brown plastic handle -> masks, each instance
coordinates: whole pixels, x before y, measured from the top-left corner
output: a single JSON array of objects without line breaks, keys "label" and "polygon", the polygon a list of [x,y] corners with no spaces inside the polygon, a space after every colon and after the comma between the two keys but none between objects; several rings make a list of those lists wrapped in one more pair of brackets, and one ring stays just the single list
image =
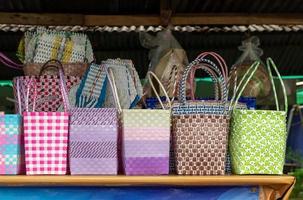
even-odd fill
[{"label": "brown plastic handle", "polygon": [[40,76],[42,76],[44,71],[48,69],[49,68],[53,68],[57,69],[58,73],[59,73],[60,68],[64,73],[62,65],[60,61],[55,59],[50,59],[52,60],[47,61],[41,68],[39,75]]}]

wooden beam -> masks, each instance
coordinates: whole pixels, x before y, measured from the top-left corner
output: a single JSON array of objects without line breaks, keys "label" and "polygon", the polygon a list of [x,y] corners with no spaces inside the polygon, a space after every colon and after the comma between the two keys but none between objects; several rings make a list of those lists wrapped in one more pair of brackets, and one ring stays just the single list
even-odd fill
[{"label": "wooden beam", "polygon": [[172,17],[172,24],[179,25],[248,25],[255,24],[260,25],[264,24],[287,25],[303,25],[303,14],[235,14],[225,13],[223,14],[180,14]]},{"label": "wooden beam", "polygon": [[75,24],[83,25],[84,18],[83,15],[79,14],[57,14],[49,13],[45,14],[31,13],[14,13],[0,12],[0,23],[3,24],[11,24],[32,25],[77,25]]},{"label": "wooden beam", "polygon": [[132,25],[136,26],[145,25],[143,26],[154,25],[160,25],[161,21],[160,17],[156,15],[155,16],[151,15],[85,15],[84,20],[84,26],[102,26],[106,25],[111,26],[132,26]]},{"label": "wooden beam", "polygon": [[[29,13],[14,13],[0,12],[0,24],[10,24],[33,25],[67,25],[71,26],[75,25],[86,26],[106,26],[104,25],[113,26],[129,26],[133,25],[137,26],[142,25],[146,26],[151,25],[161,25],[161,15],[93,15],[71,14],[53,14],[45,13],[47,14]],[[174,25],[242,25],[259,24],[294,25],[303,25],[303,14],[255,14],[257,15],[249,14],[234,14],[227,13],[223,14],[183,14],[173,15],[170,22]]]}]

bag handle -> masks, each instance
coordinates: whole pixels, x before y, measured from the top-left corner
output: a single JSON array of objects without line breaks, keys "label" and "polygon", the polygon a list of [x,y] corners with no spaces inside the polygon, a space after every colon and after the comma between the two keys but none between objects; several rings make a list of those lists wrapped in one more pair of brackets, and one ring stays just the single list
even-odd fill
[{"label": "bag handle", "polygon": [[16,81],[16,86],[17,98],[18,108],[18,112],[21,116],[22,114],[21,99],[21,96],[20,91],[21,93],[20,81],[18,78]]},{"label": "bag handle", "polygon": [[162,109],[166,109],[165,108],[161,99],[152,81],[151,75],[154,79],[155,78],[159,85],[162,90],[163,91],[166,98],[166,100],[168,103],[169,109],[171,109],[172,105],[169,97],[166,90],[165,89],[163,85],[159,79],[156,75],[156,74],[151,71],[148,71],[147,73],[147,77],[152,88],[158,100],[161,105]]},{"label": "bag handle", "polygon": [[[205,64],[202,65],[194,66],[194,70],[201,69],[205,71],[211,78],[215,85],[215,100],[219,100],[219,93],[220,85],[217,80],[218,80],[218,78],[217,74],[221,74],[220,73],[219,71],[216,71],[216,69],[209,65]],[[195,100],[195,91],[193,90],[194,86],[194,79],[190,79],[190,85],[191,89],[190,91],[191,99],[194,100]]]},{"label": "bag handle", "polygon": [[115,103],[119,113],[123,112],[122,111],[122,109],[119,99],[119,97],[116,84],[115,82],[115,78],[112,70],[109,66],[107,69],[107,71],[108,79],[112,90]]},{"label": "bag handle", "polygon": [[201,58],[197,58],[199,59],[196,59],[189,64],[184,71],[182,78],[180,82],[179,89],[179,99],[182,105],[185,105],[186,103],[186,81],[190,71],[192,68],[198,65],[208,64],[208,65],[212,66],[212,68],[216,69],[218,70],[215,70],[219,72],[218,77],[218,81],[221,86],[221,100],[224,105],[227,100],[228,96],[227,95],[227,90],[226,83],[220,71],[216,65],[216,64],[211,61],[207,59]]},{"label": "bag handle", "polygon": [[27,84],[26,82],[27,88],[27,89],[25,101],[25,108],[26,112],[29,112],[29,100],[30,88],[32,87],[34,88],[33,101],[32,111],[33,111],[34,113],[36,104],[37,92],[37,88],[36,81],[35,77],[31,77],[29,81],[28,82]]},{"label": "bag handle", "polygon": [[282,87],[283,96],[284,100],[285,112],[287,112],[288,103],[288,99],[287,98],[285,86],[281,76],[275,64],[271,58],[267,58],[266,62],[268,71],[269,73],[270,78],[273,89],[275,100],[276,106],[276,110],[278,111],[280,110],[279,105],[278,98],[276,90],[276,87],[274,83],[271,67],[273,68],[277,75],[280,83]]},{"label": "bag handle", "polygon": [[58,70],[59,73],[59,68],[61,67],[63,71],[62,63],[58,60],[54,59],[52,59],[50,60],[43,64],[43,65],[40,70],[39,75],[40,76],[42,76],[44,71],[48,69],[49,68],[54,68]]},{"label": "bag handle", "polygon": [[240,81],[239,84],[235,90],[235,91],[239,91],[239,93],[235,92],[232,97],[230,102],[229,111],[234,110],[237,104],[239,99],[247,85],[255,73],[258,68],[260,64],[260,61],[255,61],[249,68],[244,75]]},{"label": "bag handle", "polygon": [[5,55],[1,52],[0,53],[0,62],[9,67],[14,69],[21,70],[22,70],[23,66],[23,65],[15,63],[15,62],[10,59]]},{"label": "bag handle", "polygon": [[[220,68],[221,68],[222,74],[224,78],[224,79],[227,83],[228,77],[228,69],[227,65],[225,61],[220,55],[215,52],[204,52],[197,56],[199,57],[196,58],[207,58],[205,57],[210,56],[214,58],[218,63]],[[191,74],[194,75],[194,72]]]}]

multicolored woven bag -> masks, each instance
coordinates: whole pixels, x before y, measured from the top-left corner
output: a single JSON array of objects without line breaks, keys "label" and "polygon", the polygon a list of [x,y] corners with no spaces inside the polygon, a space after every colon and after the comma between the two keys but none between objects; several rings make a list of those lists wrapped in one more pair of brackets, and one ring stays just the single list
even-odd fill
[{"label": "multicolored woven bag", "polygon": [[[24,76],[16,77],[13,79],[14,91],[14,95],[16,100],[17,98],[18,90],[16,86],[18,80],[22,91],[28,84],[31,79],[35,80],[36,87],[37,91],[37,96],[35,101],[36,103],[35,111],[40,112],[56,112],[63,103],[62,96],[60,90],[60,77],[57,75],[43,75],[39,76]],[[80,77],[74,76],[65,76],[66,89],[67,89],[68,93],[72,87],[80,83]],[[20,91],[21,97],[21,104],[19,105],[16,101],[15,108],[17,112],[20,106],[24,112],[26,107],[25,102],[26,97],[24,92]],[[61,63],[57,63],[57,65],[53,65],[50,63],[41,68],[40,74],[44,74],[42,73],[49,68],[57,68],[61,67]],[[32,102],[34,102],[33,95],[29,96],[29,106],[31,109],[33,105]],[[30,87],[30,93],[32,94],[34,93],[34,89]]]},{"label": "multicolored woven bag", "polygon": [[81,81],[76,93],[76,107],[85,108],[102,108],[105,100],[107,87],[107,68],[104,64],[99,65],[92,63],[87,70]]},{"label": "multicolored woven bag", "polygon": [[[143,95],[143,91],[141,83],[137,72],[131,60],[113,59],[109,59],[102,62],[102,65],[105,65],[106,67],[111,69],[115,77],[115,83],[117,86],[117,90],[119,97],[120,104],[123,109],[127,109],[135,107]],[[113,95],[109,84],[107,87],[107,93],[104,104],[104,107],[116,107]]]},{"label": "multicolored woven bag", "polygon": [[[215,64],[209,60],[202,58],[198,58],[189,64],[185,70],[180,83],[179,99],[180,103],[173,106],[172,110],[173,118],[173,129],[172,133],[174,142],[176,169],[177,174],[188,175],[225,175],[225,166],[229,126],[229,118],[227,106],[227,87],[226,82],[222,73]],[[187,77],[192,68],[200,65],[210,67],[217,73],[218,81],[220,85],[220,100],[211,102],[205,101],[195,101],[194,103],[186,101],[186,84]]]},{"label": "multicolored woven bag", "polygon": [[[118,135],[119,125],[118,109],[114,108],[71,108],[70,135],[70,169],[72,175],[80,174],[83,175],[95,174],[106,175],[114,175],[118,173]],[[115,91],[115,83],[110,81],[112,89]],[[117,99],[115,99],[116,106],[120,109],[120,105]]]},{"label": "multicolored woven bag", "polygon": [[23,158],[21,150],[22,140],[21,142],[22,137],[21,126],[21,116],[18,114],[5,114],[1,112],[0,115],[0,174],[20,174],[22,169],[22,158]]},{"label": "multicolored woven bag", "polygon": [[[25,102],[26,110],[23,115],[25,151],[26,173],[28,175],[40,175],[44,174],[63,175],[67,173],[67,152],[68,144],[69,122],[69,113],[66,111],[69,107],[67,94],[64,77],[62,69],[60,69],[59,72],[61,93],[64,104],[64,112],[39,112],[35,111],[35,107],[37,98],[37,85],[34,77],[31,78],[27,87],[26,97]],[[29,109],[29,95],[33,96],[33,105],[31,112]],[[30,87],[34,88],[34,93],[30,94]]]},{"label": "multicolored woven bag", "polygon": [[[163,109],[123,109],[122,114],[123,131],[122,132],[122,154],[124,169],[126,175],[154,175],[169,174],[169,157],[170,135],[170,110],[166,110],[161,101],[160,103],[161,103]],[[153,72],[149,72],[148,76],[154,92],[157,92],[151,81],[150,75],[154,76],[158,82],[161,88],[165,93],[167,98],[169,98],[163,86]],[[161,100],[158,95],[159,102]]]},{"label": "multicolored woven bag", "polygon": [[47,29],[43,27],[39,27],[34,31],[29,31],[25,33],[24,38],[20,43],[17,54],[20,60],[24,63],[44,63],[50,60],[55,59],[60,61],[64,63],[72,63],[83,62],[87,61],[89,63],[94,60],[93,52],[91,44],[86,34],[81,33],[77,33],[65,31],[59,31]]},{"label": "multicolored woven bag", "polygon": [[[231,156],[233,173],[238,174],[282,174],[285,160],[286,141],[287,137],[286,124],[287,107],[288,107],[286,92],[283,81],[274,63],[271,58],[267,58],[267,67],[271,82],[272,83],[276,106],[276,110],[239,110],[237,109],[233,110],[232,115],[231,132],[229,144]],[[252,77],[259,66],[259,62],[256,62],[246,73],[238,86],[239,93],[235,95],[233,99],[236,100],[232,103],[232,107],[236,106],[239,98],[249,81]],[[271,67],[274,69],[280,81],[282,87],[284,98],[284,110],[280,109],[272,74]]]}]

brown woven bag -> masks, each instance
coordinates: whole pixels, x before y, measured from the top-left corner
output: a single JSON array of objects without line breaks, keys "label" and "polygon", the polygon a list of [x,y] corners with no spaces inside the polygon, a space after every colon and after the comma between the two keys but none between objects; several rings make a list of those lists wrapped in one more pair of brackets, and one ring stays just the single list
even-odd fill
[{"label": "brown woven bag", "polygon": [[[82,77],[84,74],[88,66],[88,63],[83,63],[85,62],[81,63],[62,63],[63,70],[65,75],[68,76],[75,76]],[[48,62],[44,63],[28,63],[24,65],[23,70],[25,75],[28,76],[37,76],[40,74],[41,68],[45,65],[50,65],[50,64],[54,65],[58,65],[58,61],[60,64],[60,61],[54,60],[49,60]],[[49,68],[42,73],[45,75],[57,75],[57,68],[53,67],[55,68]]]},{"label": "brown woven bag", "polygon": [[172,133],[174,145],[175,161],[177,174],[182,175],[225,175],[225,163],[227,150],[229,126],[230,117],[229,117],[227,105],[227,84],[223,77],[223,72],[216,70],[219,85],[221,86],[221,96],[220,100],[204,101],[186,101],[186,91],[185,86],[188,75],[192,68],[199,65],[205,66],[203,69],[210,66],[215,69],[219,69],[214,63],[204,58],[196,58],[185,70],[183,76],[180,82],[179,93],[178,99],[180,102],[172,107],[172,113],[173,117],[172,124],[173,129]]}]

